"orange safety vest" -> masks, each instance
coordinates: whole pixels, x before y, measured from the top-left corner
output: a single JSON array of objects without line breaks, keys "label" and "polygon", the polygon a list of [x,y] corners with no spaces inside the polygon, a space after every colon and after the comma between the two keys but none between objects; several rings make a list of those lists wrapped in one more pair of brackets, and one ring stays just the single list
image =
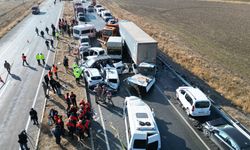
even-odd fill
[{"label": "orange safety vest", "polygon": [[48,77],[51,78],[53,74],[52,73],[50,70],[48,73]]},{"label": "orange safety vest", "polygon": [[57,66],[53,66],[55,67],[52,67],[52,71],[55,73],[56,73],[58,69]]}]

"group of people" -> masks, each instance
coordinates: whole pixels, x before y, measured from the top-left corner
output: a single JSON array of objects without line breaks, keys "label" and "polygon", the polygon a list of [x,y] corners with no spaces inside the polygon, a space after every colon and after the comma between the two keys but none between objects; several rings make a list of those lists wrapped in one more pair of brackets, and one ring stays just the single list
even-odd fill
[{"label": "group of people", "polygon": [[106,100],[113,105],[114,105],[113,101],[112,100],[112,93],[111,91],[107,89],[106,85],[102,85],[102,86],[99,84],[98,83],[94,89],[95,95],[95,101],[98,105],[99,102],[97,101],[101,101],[106,103]]},{"label": "group of people", "polygon": [[45,57],[43,53],[37,53],[36,56],[36,58],[38,65],[41,65],[41,61],[42,62],[44,66],[45,64]]}]

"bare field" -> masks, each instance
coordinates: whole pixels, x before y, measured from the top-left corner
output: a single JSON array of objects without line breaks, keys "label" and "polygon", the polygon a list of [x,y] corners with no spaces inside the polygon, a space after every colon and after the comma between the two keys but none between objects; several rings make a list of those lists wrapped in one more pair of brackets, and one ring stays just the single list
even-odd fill
[{"label": "bare field", "polygon": [[[200,43],[195,43],[198,41],[193,41],[194,45],[190,45],[186,44],[186,39],[179,35],[184,35],[186,34],[171,27],[165,27],[168,25],[164,24],[164,19],[156,21],[153,19],[153,16],[147,15],[147,17],[136,15],[142,13],[146,14],[154,12],[154,11],[147,9],[144,10],[138,9],[132,13],[122,8],[114,2],[107,0],[101,0],[100,2],[109,8],[114,14],[118,18],[130,20],[134,22],[150,35],[156,39],[159,43],[159,48],[173,60],[207,83],[211,87],[213,88],[226,98],[230,100],[220,99],[214,99],[217,103],[221,105],[230,115],[241,122],[249,128],[250,128],[250,119],[249,115],[250,109],[250,103],[248,99],[250,95],[250,87],[248,83],[241,77],[225,68],[224,66],[209,59],[205,57],[201,54],[193,49],[195,44],[199,45]],[[119,4],[123,5],[123,1],[118,1]],[[144,1],[145,3],[150,2],[148,1]],[[156,4],[151,3],[152,6]],[[207,44],[209,42],[203,41]],[[140,5],[148,6],[144,4]],[[147,13],[143,11],[148,11]],[[134,6],[130,6],[130,8]],[[213,51],[209,52],[212,53]]]}]

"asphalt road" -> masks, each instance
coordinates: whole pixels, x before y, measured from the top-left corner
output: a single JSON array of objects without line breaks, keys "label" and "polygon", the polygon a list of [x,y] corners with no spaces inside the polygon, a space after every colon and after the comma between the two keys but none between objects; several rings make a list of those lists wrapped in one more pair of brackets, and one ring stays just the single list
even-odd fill
[{"label": "asphalt road", "polygon": [[[46,73],[49,67],[53,62],[54,51],[52,50],[48,51],[45,45],[45,40],[41,37],[36,35],[35,31],[35,27],[37,27],[44,30],[46,26],[50,27],[51,23],[55,24],[62,10],[63,2],[54,6],[52,1],[46,1],[40,5],[42,13],[38,15],[30,15],[22,21],[6,35],[0,40],[0,63],[2,66],[0,69],[1,77],[5,80],[6,84],[1,86],[0,93],[0,121],[1,119],[0,128],[0,138],[1,136],[0,145],[1,149],[10,150],[18,149],[18,134],[24,129],[28,129],[27,131],[30,137],[30,142],[33,144],[28,146],[31,148],[35,145],[38,131],[38,127],[34,126],[28,121],[30,108],[33,107],[38,111],[38,116],[40,121],[45,98],[41,84],[43,78],[43,74]],[[35,54],[42,52],[45,56],[47,65],[43,67],[36,64]],[[5,59],[12,64],[11,73],[9,76],[3,65]],[[22,66],[21,54],[23,53],[27,56],[28,66]],[[45,38],[53,38],[49,35],[45,34]]]}]

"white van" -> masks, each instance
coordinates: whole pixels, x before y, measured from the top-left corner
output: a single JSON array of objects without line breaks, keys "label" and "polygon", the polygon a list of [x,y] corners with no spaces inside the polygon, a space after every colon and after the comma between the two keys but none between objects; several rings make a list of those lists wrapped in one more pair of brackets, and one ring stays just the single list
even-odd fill
[{"label": "white van", "polygon": [[74,26],[73,29],[73,37],[77,39],[78,39],[82,36],[87,36],[91,37],[95,36],[96,32],[95,34],[96,31],[95,26],[91,24],[82,24],[80,25]]},{"label": "white van", "polygon": [[153,111],[151,111],[150,107],[139,98],[134,96],[130,96],[125,98],[124,113],[126,131],[127,143],[127,149],[130,150],[157,150],[161,149],[161,143],[160,134],[156,123],[154,119],[154,115]]}]

